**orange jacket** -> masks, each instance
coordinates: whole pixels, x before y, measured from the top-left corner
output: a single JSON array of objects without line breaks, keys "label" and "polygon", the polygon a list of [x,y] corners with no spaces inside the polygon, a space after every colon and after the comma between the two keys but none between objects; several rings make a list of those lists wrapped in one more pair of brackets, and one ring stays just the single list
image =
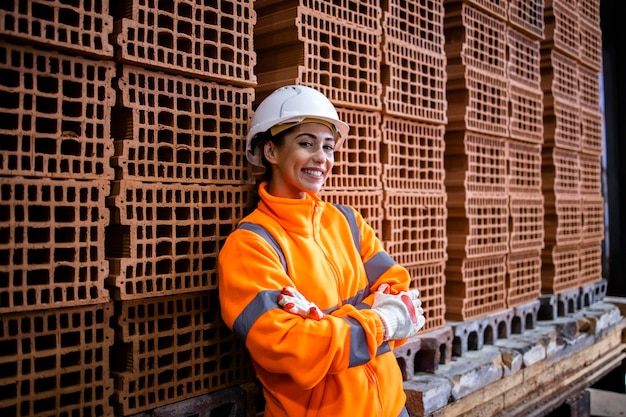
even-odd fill
[{"label": "orange jacket", "polygon": [[[406,401],[401,372],[391,348],[394,342],[383,342],[383,329],[379,316],[370,310],[374,292],[381,283],[388,283],[394,292],[407,290],[410,279],[408,272],[388,255],[371,227],[353,209],[360,233],[360,254],[356,247],[348,221],[337,208],[313,195],[301,200],[278,198],[267,194],[264,183],[258,189],[261,199],[257,209],[241,221],[262,225],[279,244],[286,262],[286,271],[275,248],[258,233],[238,228],[227,239],[220,253],[218,262],[220,303],[223,321],[244,340],[252,358],[257,375],[264,387],[266,417],[339,417],[344,416],[375,417],[397,417]],[[327,314],[320,320],[306,319],[284,311],[276,301],[281,289],[291,285]]]}]

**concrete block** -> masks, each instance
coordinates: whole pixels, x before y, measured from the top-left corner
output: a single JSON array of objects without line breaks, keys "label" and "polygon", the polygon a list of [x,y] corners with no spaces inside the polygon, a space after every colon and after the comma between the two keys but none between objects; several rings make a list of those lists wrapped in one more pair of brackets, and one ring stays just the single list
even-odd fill
[{"label": "concrete block", "polygon": [[404,389],[407,396],[406,406],[411,416],[425,416],[447,405],[451,394],[451,384],[449,380],[442,377],[426,374],[418,374],[411,380],[404,382]]},{"label": "concrete block", "polygon": [[480,389],[491,383],[501,379],[503,374],[503,369],[502,358],[499,350],[492,346],[484,346],[481,350],[468,352],[457,360],[448,365],[442,365],[439,370],[438,375],[448,378],[452,385],[451,396],[454,401],[457,401],[471,393]]}]

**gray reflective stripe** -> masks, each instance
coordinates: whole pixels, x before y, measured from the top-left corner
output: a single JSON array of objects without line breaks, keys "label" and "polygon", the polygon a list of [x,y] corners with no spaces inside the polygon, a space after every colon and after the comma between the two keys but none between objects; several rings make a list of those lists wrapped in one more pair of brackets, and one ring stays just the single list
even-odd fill
[{"label": "gray reflective stripe", "polygon": [[365,269],[370,285],[372,284],[384,273],[392,266],[396,264],[396,261],[392,258],[385,252],[380,251],[366,262],[364,264]]},{"label": "gray reflective stripe", "polygon": [[403,409],[399,415],[398,417],[408,417],[410,416],[406,408],[403,408]]},{"label": "gray reflective stripe", "polygon": [[[349,367],[359,366],[368,363],[371,359],[368,351],[365,331],[358,321],[350,317],[342,319],[350,325],[350,354]],[[387,342],[383,342],[383,344],[377,349],[376,356],[389,352],[391,350],[389,345]]]},{"label": "gray reflective stripe", "polygon": [[361,245],[360,238],[360,233],[354,212],[349,207],[339,204],[333,204],[346,218],[349,224],[351,231],[354,243],[358,253],[361,254],[360,245]]},{"label": "gray reflective stripe", "polygon": [[273,236],[262,226],[254,223],[246,222],[241,222],[238,227],[239,228],[253,232],[260,236],[270,244],[274,249],[279,257],[282,264],[287,274],[289,274],[285,257],[281,247]]},{"label": "gray reflective stripe", "polygon": [[258,293],[254,299],[249,303],[236,319],[233,325],[233,331],[245,341],[248,333],[253,324],[261,315],[270,310],[278,307],[277,298],[280,293],[280,290],[272,290]]}]

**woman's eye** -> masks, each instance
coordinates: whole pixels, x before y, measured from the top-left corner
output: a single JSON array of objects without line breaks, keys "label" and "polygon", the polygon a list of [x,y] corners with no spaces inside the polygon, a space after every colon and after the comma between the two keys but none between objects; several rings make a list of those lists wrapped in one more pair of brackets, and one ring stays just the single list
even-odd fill
[{"label": "woman's eye", "polygon": [[332,151],[330,152],[334,151],[334,145],[325,145],[324,148],[326,151]]},{"label": "woman's eye", "polygon": [[312,143],[308,141],[302,141],[301,143],[300,141],[300,146],[307,147],[311,147],[312,145]]}]

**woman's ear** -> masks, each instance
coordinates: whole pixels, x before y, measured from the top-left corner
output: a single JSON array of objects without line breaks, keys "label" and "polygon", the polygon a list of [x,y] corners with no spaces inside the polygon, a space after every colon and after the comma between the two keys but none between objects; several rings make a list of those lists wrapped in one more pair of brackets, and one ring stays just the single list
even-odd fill
[{"label": "woman's ear", "polygon": [[264,145],[264,155],[268,162],[272,163],[276,163],[276,152],[274,144],[270,141],[267,141]]}]

